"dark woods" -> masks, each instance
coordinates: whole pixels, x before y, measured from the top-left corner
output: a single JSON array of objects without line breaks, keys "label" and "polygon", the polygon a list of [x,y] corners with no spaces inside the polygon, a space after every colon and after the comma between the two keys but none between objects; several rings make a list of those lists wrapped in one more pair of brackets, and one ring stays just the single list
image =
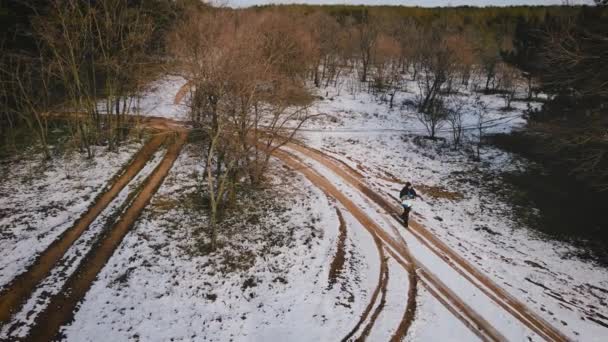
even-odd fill
[{"label": "dark woods", "polygon": [[514,39],[515,50],[504,54],[505,60],[523,70],[528,79],[536,78],[538,82],[537,90],[549,94],[541,110],[529,111],[529,134],[525,138],[529,143],[524,152],[534,155],[556,168],[564,171],[582,184],[601,192],[608,190],[608,67],[608,10],[604,7],[583,7],[574,17],[563,17],[546,15],[543,21],[534,20],[530,21],[519,20],[516,27]]},{"label": "dark woods", "polygon": [[138,1],[108,0],[98,1],[58,0],[54,1],[3,1],[0,12],[4,29],[0,42],[0,98],[2,105],[0,113],[0,130],[4,138],[2,143],[10,146],[14,127],[25,126],[34,133],[46,158],[51,156],[48,140],[48,118],[51,113],[69,112],[74,114],[69,122],[69,129],[72,135],[72,144],[92,158],[94,145],[107,145],[110,150],[115,150],[125,136],[127,128],[124,117],[135,107],[134,96],[154,77],[155,67],[162,63],[164,51],[163,37],[176,17],[176,11],[171,1]]}]

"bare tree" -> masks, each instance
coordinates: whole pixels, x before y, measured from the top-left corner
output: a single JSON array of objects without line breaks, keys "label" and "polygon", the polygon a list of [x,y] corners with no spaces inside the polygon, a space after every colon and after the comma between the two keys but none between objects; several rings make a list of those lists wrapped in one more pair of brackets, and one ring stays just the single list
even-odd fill
[{"label": "bare tree", "polygon": [[462,143],[462,139],[464,134],[464,113],[466,109],[467,102],[463,99],[459,97],[453,97],[449,99],[447,106],[447,115],[446,119],[450,126],[452,135],[453,148],[456,149],[460,147]]},{"label": "bare tree", "polygon": [[21,56],[5,56],[0,66],[0,86],[2,98],[6,101],[5,106],[2,111],[6,113],[7,120],[11,120],[12,117],[19,118],[24,121],[29,129],[34,132],[40,144],[45,159],[50,159],[51,155],[48,142],[48,132],[47,119],[46,114],[51,110],[50,75],[49,71],[46,65],[46,61],[40,58]]},{"label": "bare tree", "polygon": [[416,49],[418,45],[417,40],[420,39],[420,31],[414,20],[404,19],[396,23],[392,31],[392,34],[399,44],[399,62],[402,75],[409,71],[409,67],[415,63]]},{"label": "bare tree", "polygon": [[418,111],[423,113],[442,108],[441,104],[437,106],[435,103],[440,95],[443,86],[453,75],[456,69],[454,53],[442,32],[439,28],[435,27],[426,32],[425,40],[420,50],[420,63],[422,67],[421,74],[417,81],[419,89],[418,102]]},{"label": "bare tree", "polygon": [[124,116],[132,107],[129,102],[132,94],[138,90],[141,72],[148,58],[146,48],[152,34],[153,27],[150,18],[145,15],[141,6],[125,0],[106,0],[91,2],[85,2],[77,0],[54,0],[50,2],[48,14],[34,18],[34,30],[42,48],[42,54],[47,57],[49,66],[56,84],[65,94],[64,110],[86,114],[72,117],[76,134],[75,138],[89,157],[93,156],[92,144],[107,142],[111,150],[115,148],[123,133]]},{"label": "bare tree", "polygon": [[369,16],[366,16],[363,21],[354,25],[354,35],[355,35],[358,47],[359,58],[361,62],[360,82],[367,82],[369,68],[372,62],[374,51],[377,41],[379,31],[377,23],[373,22]]},{"label": "bare tree", "polygon": [[259,185],[264,179],[272,151],[288,141],[308,117],[307,106],[311,98],[303,85],[311,64],[310,35],[303,25],[294,25],[293,18],[272,11],[255,15],[245,11],[215,10],[207,12],[193,11],[175,30],[170,39],[172,51],[178,62],[179,69],[191,83],[190,111],[192,120],[206,136],[205,179],[210,206],[211,234],[211,248],[216,249],[219,223],[229,202],[234,199],[237,186],[245,176],[253,186]]},{"label": "bare tree", "polygon": [[480,33],[477,43],[478,57],[481,69],[485,78],[484,87],[484,92],[489,94],[492,82],[495,80],[497,67],[500,61],[500,54],[498,42],[494,36],[488,33]]},{"label": "bare tree", "polygon": [[477,95],[474,102],[474,108],[473,112],[476,119],[475,124],[475,128],[477,132],[477,138],[478,138],[476,146],[476,160],[481,162],[480,150],[483,142],[483,138],[488,125],[491,121],[487,117],[488,112],[488,108],[487,104],[483,101],[479,95]]},{"label": "bare tree", "polygon": [[516,91],[519,85],[519,71],[512,67],[504,63],[500,63],[497,69],[497,76],[499,85],[501,92],[501,96],[505,102],[505,110],[511,110],[512,101],[515,99]]},{"label": "bare tree", "polygon": [[395,96],[401,85],[400,65],[399,60],[400,54],[399,45],[397,41],[391,37],[385,34],[379,34],[378,41],[374,52],[373,67],[373,87],[375,91],[381,94],[382,100],[386,100],[387,95],[389,98],[389,106],[392,110]]},{"label": "bare tree", "polygon": [[424,111],[418,111],[416,115],[418,119],[424,126],[427,131],[429,138],[435,140],[437,131],[442,128],[449,116],[449,112],[445,104],[443,97],[435,99],[429,107]]},{"label": "bare tree", "polygon": [[[452,76],[460,75],[460,84],[466,87],[468,86],[470,80],[473,67],[476,62],[476,59],[474,47],[469,36],[464,33],[458,33],[456,34],[451,34],[446,37],[446,43],[454,54],[454,63],[456,70],[455,74]],[[451,92],[453,79],[451,77],[448,81],[448,93]]]}]

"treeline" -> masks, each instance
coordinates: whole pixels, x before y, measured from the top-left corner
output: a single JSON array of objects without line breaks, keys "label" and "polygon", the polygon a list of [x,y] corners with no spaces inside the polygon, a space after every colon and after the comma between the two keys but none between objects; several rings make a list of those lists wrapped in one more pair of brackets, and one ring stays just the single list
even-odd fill
[{"label": "treeline", "polygon": [[540,110],[529,111],[529,120],[528,131],[514,137],[526,141],[527,145],[523,152],[539,158],[553,167],[573,177],[583,185],[595,191],[604,192],[608,189],[608,15],[608,7],[599,3],[597,7],[583,7],[575,17],[566,19],[558,17],[546,16],[544,21],[518,21],[514,37],[514,51],[504,54],[505,60],[522,70],[530,77],[538,80],[538,88],[550,96]]},{"label": "treeline", "polygon": [[[236,200],[236,193],[245,186],[255,187],[262,184],[268,167],[270,152],[285,143],[311,115],[307,109],[311,101],[310,88],[339,87],[346,78],[355,82],[349,85],[353,92],[370,92],[386,103],[388,108],[401,107],[404,103],[394,103],[396,93],[406,90],[406,83],[414,81],[419,91],[414,105],[431,138],[435,138],[440,126],[448,121],[453,129],[453,145],[458,148],[463,138],[465,109],[472,107],[478,117],[478,134],[481,139],[484,128],[491,123],[485,117],[487,110],[483,101],[476,99],[467,107],[458,95],[464,88],[476,92],[499,93],[505,98],[505,108],[509,109],[521,82],[531,89],[525,93],[532,97],[533,78],[524,83],[520,72],[505,62],[503,55],[511,53],[517,20],[492,17],[468,21],[459,14],[452,16],[414,17],[374,8],[356,7],[269,6],[249,9],[206,8],[199,10],[188,10],[168,37],[168,48],[177,72],[190,82],[190,118],[202,137],[205,160],[204,170],[205,194],[211,215],[211,249],[216,246],[219,223]],[[545,18],[532,9],[519,9],[527,14],[520,19],[541,21]],[[555,8],[556,12],[576,15],[578,8]],[[478,9],[471,9],[472,17],[477,18]],[[481,140],[476,144],[478,157]]]},{"label": "treeline", "polygon": [[48,140],[48,118],[51,113],[72,112],[67,121],[71,136],[70,143],[92,158],[95,145],[104,145],[113,151],[119,146],[129,128],[126,116],[135,108],[137,96],[151,79],[156,76],[156,69],[165,63],[164,37],[179,15],[181,7],[174,1],[163,0],[141,1],[107,0],[91,1],[70,0],[2,2],[0,12],[4,28],[0,42],[0,129],[3,144],[12,145],[16,128],[26,126],[35,136],[46,158],[51,158]]},{"label": "treeline", "polygon": [[[541,112],[531,112],[532,130],[544,133],[541,145],[556,144],[555,160],[566,156],[564,163],[600,187],[605,180],[605,126],[597,126],[605,120],[606,79],[605,74],[606,42],[605,11],[597,7],[538,7],[433,9],[390,7],[334,6],[271,6],[237,10],[204,6],[200,1],[56,0],[26,9],[30,13],[6,31],[2,44],[0,128],[3,134],[19,123],[28,125],[37,135],[47,158],[50,154],[46,140],[46,113],[62,111],[76,112],[69,118],[73,143],[91,156],[91,146],[104,145],[114,149],[121,144],[130,125],[125,121],[137,106],[132,103],[150,81],[168,71],[182,75],[189,82],[188,111],[204,148],[204,188],[211,215],[211,247],[215,247],[219,223],[243,186],[260,186],[267,172],[270,152],[286,142],[310,116],[311,88],[340,87],[346,78],[351,92],[367,91],[386,103],[387,108],[412,106],[433,140],[442,124],[450,125],[454,149],[463,144],[463,115],[471,110],[477,118],[477,158],[485,127],[491,125],[484,102],[477,97],[464,101],[461,92],[501,94],[508,111],[523,85],[520,100],[532,99],[539,90],[550,95]],[[396,93],[405,91],[408,83],[418,87],[414,103],[395,103]],[[566,101],[570,107],[559,106]]]},{"label": "treeline", "polygon": [[[420,97],[415,103],[421,120],[433,138],[439,124],[447,122],[454,132],[453,141],[458,146],[461,136],[461,113],[464,105],[449,95],[462,87],[487,93],[499,93],[505,101],[505,109],[509,109],[522,85],[526,88],[525,99],[529,100],[540,92],[548,96],[540,110],[530,111],[527,131],[514,136],[528,142],[525,153],[548,163],[554,168],[572,176],[594,191],[608,191],[608,147],[606,139],[607,124],[608,60],[608,8],[605,1],[596,1],[596,6],[571,6],[484,8],[461,7],[453,8],[426,8],[383,6],[324,6],[292,5],[278,6],[283,12],[307,17],[317,42],[317,63],[312,68],[314,83],[325,87],[348,66],[354,68],[363,83],[392,106],[395,93],[401,90],[403,75],[408,74],[418,83]],[[478,117],[478,137],[482,135],[484,109],[481,102],[473,100],[466,110],[474,112]],[[256,11],[276,10],[277,6],[261,6]]]}]

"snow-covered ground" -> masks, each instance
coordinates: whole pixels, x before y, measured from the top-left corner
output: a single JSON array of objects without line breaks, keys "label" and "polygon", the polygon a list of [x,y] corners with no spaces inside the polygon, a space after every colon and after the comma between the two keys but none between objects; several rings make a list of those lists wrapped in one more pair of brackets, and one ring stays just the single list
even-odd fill
[{"label": "snow-covered ground", "polygon": [[107,153],[104,147],[98,147],[94,159],[88,159],[82,154],[69,154],[57,157],[45,163],[39,154],[21,153],[17,156],[0,162],[0,289],[35,260],[36,256],[55,240],[63,231],[71,226],[90,206],[110,181],[121,169],[141,146],[139,142],[127,143],[118,153]]},{"label": "snow-covered ground", "polygon": [[[608,271],[592,262],[565,257],[573,247],[551,240],[534,230],[523,227],[514,219],[512,209],[504,197],[494,192],[505,185],[500,181],[500,172],[526,168],[527,161],[493,147],[482,148],[481,163],[471,160],[471,151],[453,151],[441,141],[435,142],[420,138],[427,133],[412,108],[401,105],[415,99],[417,88],[414,82],[406,83],[407,92],[397,93],[393,110],[376,97],[358,88],[346,78],[333,87],[320,89],[317,94],[322,98],[314,103],[310,114],[327,114],[307,122],[301,135],[305,142],[342,160],[363,173],[378,192],[395,194],[405,180],[413,181],[425,197],[417,202],[414,217],[494,281],[574,340],[601,340],[605,330],[598,322],[606,323],[605,305],[608,295]],[[130,295],[118,295],[109,283],[128,268],[128,277],[135,272],[143,272],[125,293],[138,293],[149,282],[163,272],[155,265],[145,268],[134,268],[144,261],[123,261],[134,255],[150,254],[149,239],[161,246],[191,245],[195,239],[188,230],[174,228],[183,236],[174,242],[176,234],[162,233],[158,227],[169,226],[170,217],[178,215],[183,222],[184,213],[169,210],[160,222],[147,212],[135,231],[129,235],[95,287],[74,324],[67,329],[68,335],[83,338],[87,329],[111,329],[123,338],[131,326],[141,328],[150,322],[135,319],[140,310],[118,310],[122,319],[111,313]],[[195,296],[192,291],[182,289],[184,281],[190,286],[204,288],[196,276],[190,275],[194,280],[161,281],[164,291],[177,296],[184,304],[174,309],[181,323],[195,317],[208,321],[213,317],[224,322],[216,326],[183,328],[188,331],[214,339],[230,338],[217,330],[218,326],[240,338],[244,333],[253,340],[271,336],[295,337],[285,333],[283,320],[262,323],[278,328],[259,329],[238,321],[239,314],[222,315],[215,303],[211,314],[192,313],[199,304],[187,300]],[[436,337],[449,325],[448,339],[471,340],[474,336],[422,287],[419,291],[417,316],[408,336],[408,341]],[[526,124],[522,115],[528,104],[514,101],[512,111],[503,111],[504,100],[496,95],[481,95],[489,110],[483,120],[491,120],[487,133],[508,132]],[[207,257],[190,255],[186,251],[168,253],[164,258],[177,268],[197,269],[196,265],[210,261]],[[512,317],[503,317],[499,310],[488,308],[487,316],[495,315],[497,325],[505,318],[502,330],[510,338],[539,338],[528,330],[518,331]],[[396,299],[395,289],[389,282],[388,304],[377,321],[393,326],[398,312],[402,313],[403,306],[392,307],[394,300],[403,303],[407,296]],[[374,264],[368,235],[351,246],[355,250],[368,252],[368,266],[361,266],[362,274],[379,269]],[[155,295],[145,291],[128,304],[136,308],[150,304],[149,313],[168,300],[155,299],[151,304],[146,301]],[[467,141],[476,141],[474,126],[477,120],[470,107],[463,117]],[[159,94],[173,93],[184,84],[184,80],[170,79],[160,82]],[[391,329],[379,327],[369,335],[374,340],[384,340]],[[462,292],[458,294],[475,305],[474,291],[453,283]],[[330,224],[320,221],[317,225],[327,232],[337,225],[335,216],[327,211]],[[328,320],[327,327],[336,331],[347,331],[348,324]],[[464,90],[458,97],[470,104],[475,94]],[[295,254],[277,259],[288,264],[303,256]],[[350,229],[362,231],[357,222],[346,213]],[[449,142],[451,132],[447,124],[438,133]],[[323,196],[303,180],[299,188],[317,192],[317,201]],[[183,174],[170,178],[187,187],[188,181]],[[345,314],[353,320],[359,310],[327,316],[335,318]],[[221,305],[243,306],[237,302],[243,298],[228,300]],[[238,282],[225,277],[228,288],[238,288]],[[287,217],[296,218],[304,213],[293,209]],[[275,301],[275,305],[288,307],[296,303]],[[300,206],[315,197],[309,194],[301,199]],[[325,260],[332,253],[328,243],[324,249]],[[256,324],[263,324],[256,320],[266,310],[255,310]],[[205,291],[218,286],[209,280]],[[96,298],[115,298],[105,304]],[[397,271],[393,270],[397,279],[407,279]],[[216,293],[231,293],[235,291],[217,289]],[[311,335],[305,334],[296,339],[308,340]],[[167,196],[164,184],[159,197]],[[248,270],[255,270],[265,263],[256,264]],[[177,168],[183,168],[186,161],[180,161]],[[365,298],[365,290],[360,290],[360,298]],[[97,327],[91,327],[89,321],[97,322]],[[302,287],[303,293],[315,290]],[[210,279],[218,281],[214,271]],[[279,292],[288,290],[279,288],[270,290]],[[369,296],[371,282],[366,286]],[[291,290],[300,293],[295,285]]]},{"label": "snow-covered ground", "polygon": [[185,79],[179,76],[168,76],[158,80],[150,85],[147,91],[138,98],[133,101],[133,108],[132,112],[144,116],[148,116],[168,118],[187,121],[187,108],[185,104],[186,100],[189,95],[189,90],[187,87],[182,90],[181,100],[176,104],[176,96],[187,82]]},{"label": "snow-covered ground", "polygon": [[[299,173],[273,159],[268,187],[260,192],[244,191],[220,227],[218,252],[208,252],[208,219],[201,191],[202,152],[196,144],[187,144],[162,185],[98,277],[63,332],[68,341],[129,340],[162,341],[170,340],[255,341],[277,340],[310,341],[340,340],[354,328],[367,306],[372,305],[370,314],[353,337],[360,337],[365,326],[373,327],[367,334],[369,341],[388,341],[403,318],[409,284],[408,273],[392,257],[384,260],[369,231],[342,204],[327,196]],[[493,147],[482,147],[481,162],[472,161],[470,150],[453,151],[449,146],[450,132],[445,124],[438,134],[448,142],[424,140],[425,130],[412,108],[401,105],[416,98],[417,86],[411,82],[395,97],[395,109],[360,89],[347,77],[334,87],[320,89],[310,114],[326,114],[307,122],[299,137],[307,144],[345,162],[364,175],[366,181],[379,195],[396,195],[404,181],[412,181],[425,199],[415,201],[414,218],[500,286],[574,340],[602,341],[607,332],[608,270],[594,263],[570,257],[573,246],[558,242],[520,224],[503,192],[509,191],[499,177],[503,171],[525,169],[529,162]],[[0,184],[0,261],[0,285],[6,283],[36,257],[32,250],[41,251],[86,208],[138,146],[133,146],[115,158],[100,157],[96,168],[60,163],[40,174],[33,161],[21,161],[3,165],[8,174]],[[395,221],[356,189],[319,163],[307,160],[306,165],[320,173],[371,219],[394,238],[406,242],[420,266],[424,266],[509,340],[541,340],[534,332],[524,326],[419,242],[411,233],[395,227]],[[62,266],[45,281],[17,318],[22,326],[11,332],[22,336],[35,315],[45,304],[44,297],[57,291],[101,229],[118,212],[128,194],[160,160],[160,151],[146,168],[117,198],[65,256]],[[406,336],[407,341],[434,340],[472,341],[479,338],[418,281],[416,317]],[[142,114],[186,120],[184,104],[174,104],[174,97],[187,81],[170,76],[155,83],[139,103]],[[522,115],[527,103],[514,102],[515,110],[504,112],[500,96],[480,96],[489,107],[485,120],[493,120],[486,132],[508,132],[526,123]],[[344,260],[334,284],[329,272],[340,252],[340,211],[345,225]],[[388,274],[384,303],[370,301],[380,285],[382,265],[386,265]],[[470,107],[464,114],[464,127],[471,128],[477,122]],[[475,141],[475,129],[466,129],[466,140]],[[475,95],[464,90],[459,97],[467,102]],[[383,305],[375,321],[370,315]]]},{"label": "snow-covered ground", "polygon": [[42,310],[47,306],[51,296],[57,294],[62,288],[68,278],[74,272],[103,231],[113,224],[126,205],[129,201],[129,195],[143,183],[146,178],[162,160],[165,150],[161,148],[135,177],[127,184],[110,204],[99,215],[69,249],[50,274],[38,287],[21,310],[13,319],[11,323],[0,328],[0,339],[6,339],[25,336],[29,330],[29,325],[33,323]]},{"label": "snow-covered ground", "polygon": [[69,340],[80,341],[95,340],[102,335],[104,339],[181,340],[331,340],[351,329],[374,289],[378,275],[379,259],[375,246],[365,230],[349,227],[343,271],[334,286],[328,287],[329,266],[335,253],[339,223],[334,206],[325,195],[296,173],[275,165],[273,169],[272,189],[253,198],[240,198],[238,221],[228,218],[229,223],[221,227],[219,253],[203,253],[207,220],[203,209],[198,207],[200,194],[196,176],[203,164],[195,147],[189,144],[184,150],[153,200],[104,269],[82,303],[73,323],[63,330]]},{"label": "snow-covered ground", "polygon": [[[396,196],[404,181],[411,181],[421,192],[425,200],[416,200],[414,218],[428,228],[450,246],[507,291],[525,303],[537,313],[573,339],[589,341],[602,341],[606,335],[608,320],[608,270],[589,261],[568,257],[573,247],[559,241],[555,241],[515,221],[511,205],[495,190],[505,186],[500,180],[500,172],[525,168],[528,162],[496,148],[486,147],[482,149],[481,163],[473,161],[469,153],[462,151],[454,151],[441,143],[419,138],[426,133],[410,108],[388,111],[388,105],[365,93],[350,94],[344,89],[332,89],[318,91],[325,98],[317,103],[315,110],[328,115],[311,122],[301,134],[306,143],[343,161],[362,172],[378,192]],[[526,104],[517,103],[519,110],[505,113],[499,109],[504,105],[502,99],[491,96],[481,96],[488,105],[488,118],[505,123],[491,128],[489,132],[508,132],[524,122],[520,115]],[[449,139],[450,131],[444,130],[439,135]],[[475,118],[469,115],[464,122],[474,123]],[[468,131],[468,139],[475,140],[473,131]],[[411,94],[400,94],[402,99],[415,96]]]},{"label": "snow-covered ground", "polygon": [[[415,102],[418,91],[418,84],[413,81],[405,80],[401,90],[395,94],[393,109],[389,108],[388,99],[384,100],[357,85],[356,74],[341,77],[336,84],[328,87],[315,90],[319,98],[312,106],[311,114],[326,114],[309,120],[303,128],[303,132],[319,130],[323,132],[330,131],[337,133],[368,132],[398,132],[422,135],[427,135],[426,127],[418,120],[415,109],[411,106]],[[458,103],[464,106],[463,126],[470,136],[474,134],[477,117],[472,115],[475,98],[478,94],[487,107],[483,121],[487,123],[483,133],[503,133],[508,132],[515,128],[523,126],[526,122],[522,115],[528,104],[520,101],[513,101],[511,105],[513,109],[508,111],[502,110],[506,102],[498,95],[481,95],[467,89],[463,89],[450,97],[449,103]],[[451,131],[448,123],[438,125],[439,137],[450,137]],[[538,108],[541,104],[532,102],[530,108]],[[521,91],[518,96],[523,98]]]}]

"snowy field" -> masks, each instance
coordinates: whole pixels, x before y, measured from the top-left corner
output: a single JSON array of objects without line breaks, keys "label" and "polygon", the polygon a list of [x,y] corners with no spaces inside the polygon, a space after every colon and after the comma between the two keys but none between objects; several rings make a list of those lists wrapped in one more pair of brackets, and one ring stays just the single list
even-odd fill
[{"label": "snowy field", "polygon": [[[310,146],[321,150],[343,161],[364,174],[377,192],[398,196],[398,192],[405,181],[413,182],[425,199],[415,201],[414,219],[420,222],[499,285],[521,300],[556,327],[574,339],[588,341],[602,341],[606,335],[608,323],[608,270],[589,261],[570,257],[573,247],[561,242],[551,240],[546,236],[516,222],[512,208],[497,189],[506,186],[500,180],[501,172],[525,168],[528,162],[511,154],[492,147],[482,147],[481,163],[472,160],[470,151],[454,151],[442,142],[421,139],[420,135],[427,134],[411,109],[389,110],[387,104],[366,93],[351,94],[345,89],[330,88],[318,91],[325,98],[317,103],[314,110],[328,115],[311,122],[301,134],[303,140]],[[516,111],[502,112],[503,100],[494,96],[481,96],[488,105],[488,117],[501,124],[489,128],[488,132],[507,132],[520,126],[525,122],[521,115],[526,106],[523,102],[515,102]],[[439,135],[449,140],[450,133],[446,125]],[[468,139],[475,142],[474,131],[467,131]],[[400,100],[413,98],[414,94],[401,94]],[[475,118],[470,116],[465,119],[469,126],[474,124]]]},{"label": "snowy field", "polygon": [[[178,120],[187,120],[187,109],[185,102],[189,94],[189,88],[183,88],[182,93],[179,92],[187,82],[185,79],[179,76],[168,76],[158,80],[150,85],[145,93],[139,98],[133,100],[132,107],[132,112],[144,116],[150,116],[166,118],[170,118]],[[176,97],[180,100],[176,102]]]},{"label": "snowy field", "polygon": [[349,231],[346,245],[346,260],[336,284],[329,286],[328,271],[335,251],[339,223],[335,209],[326,196],[294,172],[275,166],[271,192],[259,194],[255,199],[239,199],[240,220],[228,219],[229,223],[220,234],[220,250],[216,253],[201,252],[202,232],[207,226],[206,216],[197,205],[198,188],[195,174],[200,173],[202,164],[194,147],[190,144],[181,154],[167,178],[140,219],[101,273],[76,314],[74,322],[63,331],[70,341],[96,340],[96,336],[117,340],[138,339],[150,341],[169,340],[208,340],[215,341],[238,340],[330,340],[348,331],[365,305],[378,275],[378,255],[364,229]]},{"label": "snowy field", "polygon": [[94,159],[87,159],[84,155],[76,153],[56,157],[47,162],[42,162],[42,155],[22,153],[14,157],[0,162],[0,289],[35,260],[36,256],[57,238],[63,231],[71,226],[91,205],[113,177],[117,175],[121,169],[141,146],[138,141],[124,145],[118,153],[107,153],[105,147],[98,147]]},{"label": "snowy field", "polygon": [[[387,255],[388,248],[376,244],[371,233],[345,206],[327,195],[300,172],[273,159],[268,186],[259,192],[243,191],[221,225],[217,252],[208,252],[209,224],[203,197],[201,147],[187,143],[164,182],[87,293],[73,319],[62,331],[68,341],[140,340],[144,341],[191,340],[226,341],[338,341],[354,330],[353,338],[366,338],[371,341],[389,341],[405,314],[409,284],[408,271]],[[519,223],[505,195],[509,190],[501,180],[502,172],[525,169],[530,162],[493,147],[483,146],[480,162],[473,160],[471,148],[454,151],[450,145],[451,133],[447,124],[439,129],[440,140],[423,139],[427,133],[411,105],[418,87],[412,81],[395,98],[395,109],[359,87],[354,80],[346,76],[333,87],[319,89],[310,114],[325,114],[307,122],[298,138],[307,144],[345,163],[363,175],[366,183],[383,197],[396,196],[405,181],[411,181],[424,198],[416,200],[413,217],[476,268],[571,339],[583,341],[603,341],[608,331],[608,270],[593,263],[572,257],[574,247],[554,240]],[[93,161],[55,159],[46,170],[34,159],[8,161],[1,165],[3,178],[0,184],[0,287],[10,281],[82,213],[141,145],[132,143],[118,154],[101,154]],[[285,149],[304,160],[303,166],[321,174],[379,227],[395,239],[405,242],[421,267],[432,273],[508,340],[541,340],[540,336],[521,324],[426,247],[357,189],[325,167],[294,150]],[[14,326],[0,330],[0,337],[26,335],[27,327],[46,304],[45,299],[60,288],[100,232],[120,214],[129,196],[164,156],[161,149],[79,239],[14,320]],[[404,340],[474,341],[480,338],[441,303],[418,278],[416,314]],[[144,115],[186,120],[184,101],[176,104],[175,97],[187,80],[170,76],[155,83],[137,104]],[[514,110],[503,111],[504,101],[498,95],[480,95],[487,107],[488,133],[508,132],[524,125],[525,102],[513,102]],[[463,90],[455,98],[467,103],[463,119],[467,143],[477,141],[472,104],[473,93]],[[364,321],[362,312],[370,310]]]}]

